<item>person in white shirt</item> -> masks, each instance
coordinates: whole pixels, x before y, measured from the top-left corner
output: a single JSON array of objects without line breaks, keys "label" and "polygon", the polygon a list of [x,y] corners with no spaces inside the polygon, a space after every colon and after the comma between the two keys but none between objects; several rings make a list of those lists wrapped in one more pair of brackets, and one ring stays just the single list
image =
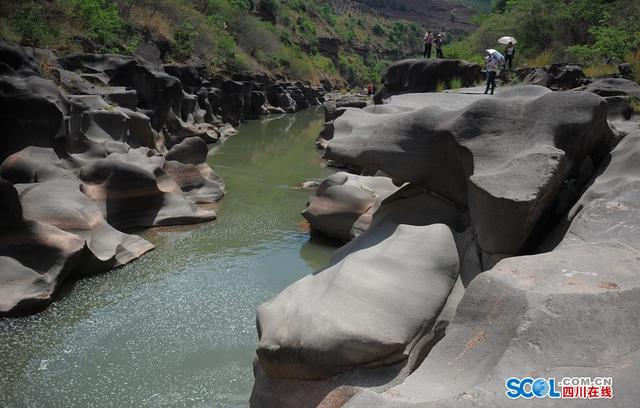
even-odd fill
[{"label": "person in white shirt", "polygon": [[436,58],[438,58],[443,59],[444,57],[443,51],[444,41],[443,35],[440,32],[436,37],[435,41],[436,49]]},{"label": "person in white shirt", "polygon": [[486,90],[485,90],[484,94],[488,94],[490,89],[492,96],[496,87],[496,77],[500,67],[500,59],[496,55],[488,53],[485,59],[485,65],[487,80]]}]

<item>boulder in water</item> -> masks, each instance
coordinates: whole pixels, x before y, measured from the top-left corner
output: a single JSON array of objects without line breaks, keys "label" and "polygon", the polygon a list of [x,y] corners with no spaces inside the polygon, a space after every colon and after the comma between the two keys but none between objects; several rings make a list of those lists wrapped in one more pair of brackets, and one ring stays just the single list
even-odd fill
[{"label": "boulder in water", "polygon": [[309,204],[302,214],[309,222],[312,228],[330,237],[340,240],[351,240],[369,227],[373,213],[377,210],[383,200],[398,189],[388,177],[371,177],[359,176],[341,172],[333,175],[322,182],[311,198]]}]

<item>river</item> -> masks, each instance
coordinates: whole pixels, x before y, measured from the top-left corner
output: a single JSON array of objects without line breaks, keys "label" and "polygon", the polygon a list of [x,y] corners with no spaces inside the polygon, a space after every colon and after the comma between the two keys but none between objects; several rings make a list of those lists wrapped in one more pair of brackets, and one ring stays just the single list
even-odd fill
[{"label": "river", "polygon": [[335,247],[330,243],[310,240],[299,215],[310,193],[293,188],[305,180],[324,178],[328,174],[313,143],[322,126],[322,115],[313,109],[296,114],[272,117],[243,124],[238,135],[232,137],[210,157],[210,165],[226,179],[228,193],[218,211],[219,221],[189,227],[154,229],[142,235],[157,246],[154,251],[123,268],[77,282],[69,287],[65,295],[40,314],[19,319],[0,319],[0,406],[14,407],[246,407],[253,381],[252,366],[256,346],[255,311],[257,306],[272,297],[289,284],[327,263]]}]

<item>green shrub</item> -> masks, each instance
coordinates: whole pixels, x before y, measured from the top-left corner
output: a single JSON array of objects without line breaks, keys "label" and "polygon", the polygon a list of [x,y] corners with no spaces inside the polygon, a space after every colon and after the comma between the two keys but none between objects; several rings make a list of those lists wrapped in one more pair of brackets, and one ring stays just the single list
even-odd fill
[{"label": "green shrub", "polygon": [[80,19],[87,30],[87,35],[96,45],[99,51],[109,52],[118,50],[121,43],[120,38],[124,28],[124,21],[120,16],[117,8],[112,3],[105,0],[72,0],[74,8],[74,14]]},{"label": "green shrub", "polygon": [[377,23],[372,27],[372,31],[374,35],[380,36],[384,36],[386,33],[385,29],[384,28],[381,24]]},{"label": "green shrub", "polygon": [[618,60],[623,60],[628,53],[640,46],[640,33],[635,33],[631,30],[622,27],[598,26],[589,30],[594,39],[593,44],[589,45],[584,44],[571,46],[566,50],[568,54],[582,62],[592,63],[599,60],[616,58]]},{"label": "green shrub", "polygon": [[631,97],[629,100],[629,105],[632,111],[635,115],[639,115],[640,113],[640,99],[639,99],[636,97]]},{"label": "green shrub", "polygon": [[188,22],[186,22],[179,25],[176,30],[174,34],[174,45],[177,56],[183,58],[188,58],[193,52],[195,48],[195,40],[197,36],[197,33],[192,24]]},{"label": "green shrub", "polygon": [[20,8],[11,20],[11,24],[19,36],[19,41],[24,45],[38,47],[45,47],[51,44],[55,38],[59,35],[58,24],[50,23],[47,18],[47,11],[42,5],[37,3],[25,2],[24,6]]}]

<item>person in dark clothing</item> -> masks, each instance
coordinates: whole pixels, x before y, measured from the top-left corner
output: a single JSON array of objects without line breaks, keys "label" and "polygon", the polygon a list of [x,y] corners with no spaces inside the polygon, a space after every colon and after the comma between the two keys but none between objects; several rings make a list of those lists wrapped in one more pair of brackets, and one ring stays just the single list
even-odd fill
[{"label": "person in dark clothing", "polygon": [[507,67],[512,70],[513,64],[513,58],[514,60],[516,50],[514,44],[511,42],[509,42],[505,51],[505,67],[509,66]]},{"label": "person in dark clothing", "polygon": [[443,50],[444,42],[443,36],[440,32],[435,39],[436,51],[436,58],[444,58]]},{"label": "person in dark clothing", "polygon": [[431,31],[427,31],[423,39],[424,43],[424,53],[423,58],[431,58],[432,46],[434,39],[433,35]]}]

